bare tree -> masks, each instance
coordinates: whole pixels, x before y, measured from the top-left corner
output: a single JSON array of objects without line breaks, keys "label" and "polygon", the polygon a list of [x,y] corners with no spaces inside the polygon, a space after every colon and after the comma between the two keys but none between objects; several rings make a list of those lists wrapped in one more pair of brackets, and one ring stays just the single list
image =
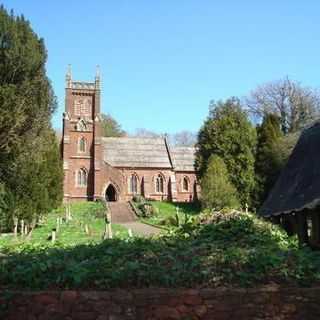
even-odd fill
[{"label": "bare tree", "polygon": [[162,135],[147,129],[143,128],[137,128],[132,136],[135,137],[150,138],[154,138],[161,137]]},{"label": "bare tree", "polygon": [[197,140],[197,134],[193,132],[187,130],[183,130],[183,131],[170,135],[170,142],[172,145],[181,146],[194,146]]},{"label": "bare tree", "polygon": [[305,125],[319,116],[320,108],[320,96],[318,91],[312,88],[304,87],[298,82],[286,78],[276,81],[267,83],[257,87],[246,100],[246,104],[249,111],[259,118],[261,118],[266,114],[277,114],[280,118],[282,131],[286,134],[300,129]]}]

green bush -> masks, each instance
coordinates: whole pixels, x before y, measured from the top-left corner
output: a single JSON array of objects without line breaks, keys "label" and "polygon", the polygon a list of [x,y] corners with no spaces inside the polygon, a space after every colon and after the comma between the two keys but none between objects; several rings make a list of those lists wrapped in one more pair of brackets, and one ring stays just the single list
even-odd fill
[{"label": "green bush", "polygon": [[230,181],[228,171],[226,166],[224,162],[220,157],[216,155],[212,155],[209,160],[207,169],[201,181],[201,201],[204,207],[217,210],[220,210],[226,207],[239,207],[238,195],[235,188]]},{"label": "green bush", "polygon": [[171,229],[168,234],[154,238],[129,238],[125,240],[114,239],[98,244],[79,245],[71,248],[61,245],[26,244],[9,248],[3,248],[2,252],[5,256],[0,261],[0,286],[11,288],[45,289],[50,288],[62,289],[67,288],[90,288],[105,289],[119,287],[148,287],[152,286],[169,287],[181,287],[254,286],[273,282],[290,285],[309,285],[318,281],[320,277],[320,253],[311,251],[307,248],[299,248],[296,238],[290,238],[279,228],[252,215],[239,212],[225,212],[215,215],[208,224],[181,223],[179,228]]}]

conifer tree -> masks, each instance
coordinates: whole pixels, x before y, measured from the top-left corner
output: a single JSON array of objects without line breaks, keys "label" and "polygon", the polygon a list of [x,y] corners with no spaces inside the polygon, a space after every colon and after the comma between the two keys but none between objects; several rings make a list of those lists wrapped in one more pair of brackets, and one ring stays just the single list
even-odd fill
[{"label": "conifer tree", "polygon": [[283,162],[278,151],[279,145],[283,136],[281,129],[281,123],[279,117],[273,114],[265,115],[261,124],[257,126],[257,148],[255,165],[256,185],[256,206],[259,207],[263,202],[276,181],[280,171],[282,162]]},{"label": "conifer tree", "polygon": [[235,188],[230,181],[228,171],[225,164],[221,158],[216,155],[212,155],[209,159],[207,168],[205,173],[201,181],[201,200],[203,205],[207,208],[218,210],[228,207],[233,208],[240,206],[237,197],[237,192]]},{"label": "conifer tree", "polygon": [[208,162],[211,155],[218,155],[224,161],[230,176],[230,180],[238,192],[240,202],[243,207],[247,204],[251,204],[253,190],[255,182],[254,173],[255,149],[256,145],[256,133],[255,129],[250,122],[246,113],[241,107],[239,99],[235,98],[230,99],[211,104],[210,109],[209,116],[200,130],[198,135],[198,139],[196,157],[196,168],[199,174],[200,181],[204,175],[208,166]]},{"label": "conifer tree", "polygon": [[46,75],[45,65],[47,57],[44,41],[37,36],[23,16],[16,17],[12,12],[10,16],[4,8],[0,6],[0,183],[2,187],[0,207],[2,220],[7,222],[1,224],[0,231],[9,227],[14,217],[20,217],[25,219],[29,222],[40,215],[46,213],[60,202],[62,197],[62,168],[58,146],[53,140],[54,132],[51,127],[51,116],[56,107],[56,102],[50,82]]}]

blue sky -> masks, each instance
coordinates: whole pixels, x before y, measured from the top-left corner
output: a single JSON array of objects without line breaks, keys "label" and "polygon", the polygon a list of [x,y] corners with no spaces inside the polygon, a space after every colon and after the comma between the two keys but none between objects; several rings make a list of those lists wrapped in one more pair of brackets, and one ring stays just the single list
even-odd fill
[{"label": "blue sky", "polygon": [[209,100],[224,99],[232,95],[241,97],[247,94],[259,84],[286,76],[300,81],[307,86],[320,86],[320,21],[320,1],[285,0],[279,1],[249,1],[181,0],[137,1],[105,0],[77,1],[3,0],[6,9],[13,9],[18,14],[23,13],[37,33],[44,38],[48,51],[47,70],[60,106],[53,118],[53,127],[61,128],[61,118],[64,107],[64,82],[67,65],[72,64],[73,79],[89,81],[94,79],[96,64],[100,65],[102,77],[102,110],[116,118],[126,131],[133,132],[135,128],[145,128],[161,133],[173,133],[184,129],[197,131],[207,115]]}]

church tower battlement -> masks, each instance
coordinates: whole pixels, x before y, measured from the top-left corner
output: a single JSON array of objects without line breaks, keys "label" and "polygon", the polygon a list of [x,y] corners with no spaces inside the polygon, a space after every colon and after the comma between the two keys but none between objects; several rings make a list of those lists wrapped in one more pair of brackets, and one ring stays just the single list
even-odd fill
[{"label": "church tower battlement", "polygon": [[94,194],[94,185],[99,179],[100,163],[102,155],[101,144],[100,124],[101,120],[100,113],[100,74],[98,66],[96,71],[95,82],[72,81],[71,67],[69,66],[66,76],[65,101],[65,111],[63,117],[63,132],[62,149],[64,173],[64,201],[81,200],[94,200],[100,196]]}]

